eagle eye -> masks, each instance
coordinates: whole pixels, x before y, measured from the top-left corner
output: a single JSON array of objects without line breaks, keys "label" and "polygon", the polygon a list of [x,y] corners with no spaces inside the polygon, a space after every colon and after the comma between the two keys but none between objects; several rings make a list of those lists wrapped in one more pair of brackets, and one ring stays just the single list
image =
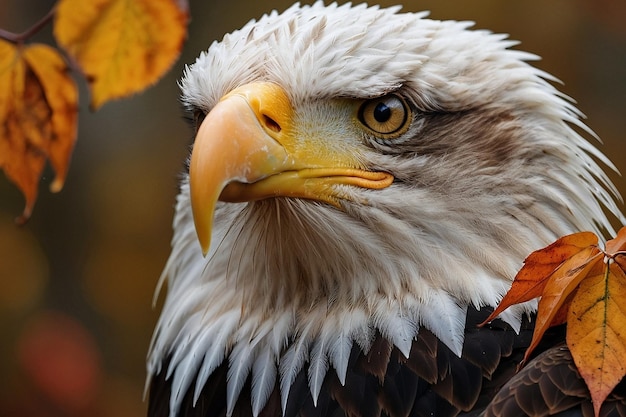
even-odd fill
[{"label": "eagle eye", "polygon": [[358,119],[370,132],[377,136],[388,139],[394,138],[398,137],[407,131],[411,120],[411,112],[405,100],[394,94],[385,96],[365,101],[360,107],[358,113]]}]

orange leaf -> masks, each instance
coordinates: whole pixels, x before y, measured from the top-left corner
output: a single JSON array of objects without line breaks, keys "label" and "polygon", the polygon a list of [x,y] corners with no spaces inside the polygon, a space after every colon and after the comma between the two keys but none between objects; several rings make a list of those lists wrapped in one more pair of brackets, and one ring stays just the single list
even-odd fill
[{"label": "orange leaf", "polygon": [[626,272],[626,227],[622,227],[618,232],[616,237],[614,239],[607,241],[606,248],[606,254],[611,257],[622,270]]},{"label": "orange leaf", "polygon": [[598,239],[596,235],[590,232],[580,232],[563,237],[546,247],[530,254],[524,261],[524,265],[515,278],[511,288],[503,298],[498,306],[481,326],[497,317],[501,312],[512,305],[528,301],[541,296],[550,275],[564,262],[585,248],[598,246]]},{"label": "orange leaf", "polygon": [[568,318],[569,310],[571,302],[577,291],[574,291],[568,295],[565,299],[561,305],[559,309],[554,315],[551,322],[551,326],[557,326],[566,323]]},{"label": "orange leaf", "polygon": [[626,274],[615,262],[609,261],[609,263],[601,262],[601,266],[581,282],[579,289],[571,304],[567,327],[567,342],[577,367],[589,388],[596,416],[599,415],[600,408],[604,400],[626,373],[625,359],[626,355]]},{"label": "orange leaf", "polygon": [[573,300],[569,296],[577,288],[580,283],[591,271],[601,267],[604,255],[599,248],[593,246],[585,248],[567,260],[550,276],[546,284],[538,304],[535,327],[532,340],[526,351],[523,363],[527,360],[530,355],[541,339],[546,330],[553,325],[559,320],[558,312],[561,311],[566,300]]},{"label": "orange leaf", "polygon": [[48,157],[56,173],[55,179],[51,186],[51,191],[55,192],[61,189],[67,172],[67,168],[76,138],[77,112],[77,87],[68,73],[66,64],[58,52],[49,46],[37,44],[25,47],[14,45],[0,40],[0,166],[10,180],[14,182],[25,196],[26,204],[20,220],[25,222],[31,214],[37,195],[39,178]]},{"label": "orange leaf", "polygon": [[606,246],[606,252],[612,255],[620,251],[626,251],[626,227],[622,227],[618,232],[616,238],[607,241]]},{"label": "orange leaf", "polygon": [[180,53],[186,35],[187,11],[186,7],[179,7],[174,0],[94,0],[90,1],[78,0],[61,0],[58,5],[54,26],[54,35],[57,41],[80,66],[90,84],[92,95],[91,106],[96,109],[109,100],[124,97],[140,91],[154,83],[168,70]]}]

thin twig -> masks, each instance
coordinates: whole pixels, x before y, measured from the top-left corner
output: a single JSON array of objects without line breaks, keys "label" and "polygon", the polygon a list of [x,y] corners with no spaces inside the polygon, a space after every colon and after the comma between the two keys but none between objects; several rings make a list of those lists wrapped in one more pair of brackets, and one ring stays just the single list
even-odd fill
[{"label": "thin twig", "polygon": [[0,29],[0,38],[1,38],[13,43],[19,44],[23,43],[40,31],[40,30],[52,20],[56,11],[56,3],[46,15],[24,32],[17,34],[7,31],[3,29]]}]

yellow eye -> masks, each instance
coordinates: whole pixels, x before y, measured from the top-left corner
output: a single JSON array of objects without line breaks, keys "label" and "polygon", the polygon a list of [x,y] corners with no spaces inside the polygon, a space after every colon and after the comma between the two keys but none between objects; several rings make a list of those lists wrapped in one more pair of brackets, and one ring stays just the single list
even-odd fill
[{"label": "yellow eye", "polygon": [[358,120],[375,135],[385,138],[395,138],[405,133],[409,126],[411,119],[411,112],[406,102],[398,96],[394,95],[389,95],[382,97],[366,101],[362,104],[358,112]]}]

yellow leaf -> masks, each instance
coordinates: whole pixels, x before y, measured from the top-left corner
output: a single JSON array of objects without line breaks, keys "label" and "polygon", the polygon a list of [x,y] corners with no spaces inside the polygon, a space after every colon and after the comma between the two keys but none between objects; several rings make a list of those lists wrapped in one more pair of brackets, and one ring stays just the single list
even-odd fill
[{"label": "yellow leaf", "polygon": [[575,362],[590,391],[596,416],[598,416],[602,404],[608,395],[626,374],[625,360],[626,356],[626,273],[614,262],[609,260],[608,264],[603,262],[603,267],[582,281],[570,307],[567,329],[567,342]]},{"label": "yellow leaf", "polygon": [[52,191],[59,191],[63,184],[76,137],[77,111],[77,90],[74,82],[68,73],[66,64],[58,52],[49,46],[37,44],[25,47],[15,45],[0,40],[0,166],[10,180],[14,182],[25,196],[26,202],[21,221],[25,221],[31,214],[37,195],[39,178],[48,157],[56,173],[56,177],[51,186]]},{"label": "yellow leaf", "polygon": [[51,191],[56,192],[60,191],[66,176],[77,133],[78,92],[74,82],[69,75],[67,66],[56,50],[44,45],[34,45],[24,49],[23,57],[41,85],[46,102],[52,111],[51,120],[52,137],[47,150],[47,155],[56,174],[56,178],[51,185]]},{"label": "yellow leaf", "polygon": [[92,96],[91,104],[92,108],[98,108],[108,100],[124,97],[140,91],[154,83],[168,70],[180,53],[186,34],[187,10],[180,7],[172,0],[61,0],[58,5],[54,25],[54,34],[57,41],[80,66],[90,84]]}]

